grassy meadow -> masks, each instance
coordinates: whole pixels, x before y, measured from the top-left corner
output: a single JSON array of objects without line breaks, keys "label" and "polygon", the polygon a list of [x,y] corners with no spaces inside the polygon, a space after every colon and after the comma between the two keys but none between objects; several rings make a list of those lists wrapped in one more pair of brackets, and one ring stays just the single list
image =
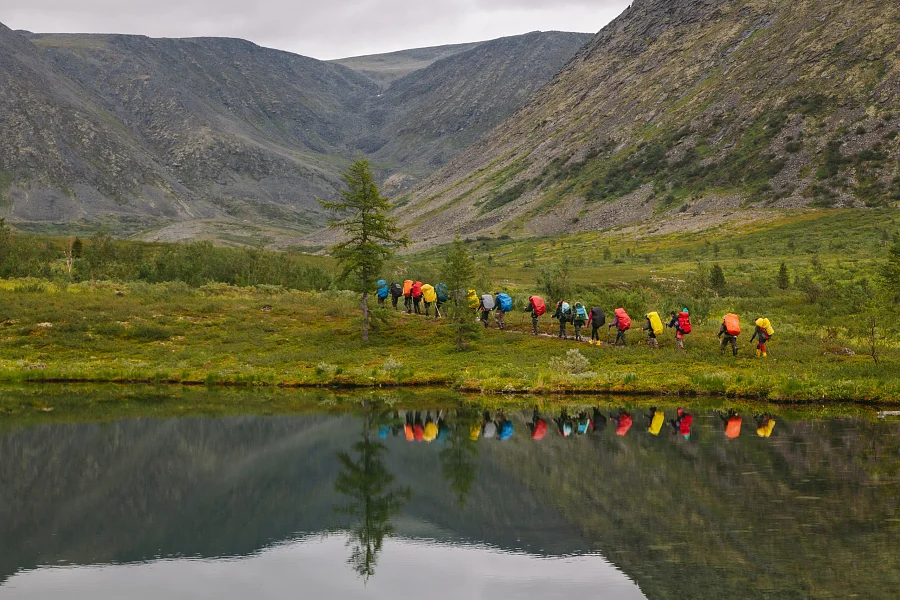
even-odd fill
[{"label": "grassy meadow", "polygon": [[[883,303],[878,270],[895,231],[900,211],[872,211],[807,211],[766,213],[744,224],[720,217],[730,225],[689,232],[653,231],[653,225],[551,239],[474,240],[469,244],[481,268],[478,292],[508,290],[518,303],[502,332],[492,325],[468,350],[458,351],[442,321],[385,310],[376,311],[375,332],[367,345],[360,341],[359,297],[327,281],[328,259],[300,257],[304,271],[276,286],[260,275],[253,286],[245,280],[204,282],[177,276],[190,268],[165,270],[144,255],[134,270],[125,258],[137,252],[126,242],[115,242],[102,265],[110,272],[69,278],[54,264],[46,277],[0,279],[0,380],[10,382],[129,382],[256,386],[448,387],[472,392],[554,394],[580,393],[726,396],[782,402],[837,401],[900,402],[900,361],[897,356],[895,307]],[[533,337],[523,301],[531,293],[545,294],[546,281],[563,286],[567,300],[601,305],[608,312],[623,305],[636,322],[626,348],[558,340],[549,314],[541,318],[541,336]],[[683,353],[676,351],[669,330],[660,339],[660,350],[647,347],[641,316],[652,309],[664,313],[688,305],[695,327]],[[415,278],[437,282],[443,249],[400,257],[387,275],[391,279]],[[722,313],[740,313],[744,327],[738,357],[720,355],[716,335]],[[757,360],[749,340],[756,315],[770,317],[776,330],[767,360]],[[708,284],[709,269],[719,264],[726,284],[716,291]],[[790,274],[787,290],[775,283],[782,261]],[[877,362],[871,356],[873,316]],[[92,240],[85,240],[85,261],[90,260]],[[142,281],[136,274],[141,268],[154,275]],[[170,271],[176,281],[156,281]]]}]

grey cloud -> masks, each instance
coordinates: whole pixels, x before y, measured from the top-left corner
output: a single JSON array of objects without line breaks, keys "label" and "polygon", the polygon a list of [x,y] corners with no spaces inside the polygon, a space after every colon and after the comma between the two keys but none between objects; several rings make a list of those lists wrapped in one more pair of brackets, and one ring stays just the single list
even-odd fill
[{"label": "grey cloud", "polygon": [[41,32],[130,33],[163,37],[219,36],[244,38],[265,46],[280,48],[320,58],[329,58],[459,42],[481,40],[539,30],[597,31],[630,3],[622,0],[331,0],[258,0],[254,3],[242,0],[112,0],[0,0],[0,18],[7,26]]}]

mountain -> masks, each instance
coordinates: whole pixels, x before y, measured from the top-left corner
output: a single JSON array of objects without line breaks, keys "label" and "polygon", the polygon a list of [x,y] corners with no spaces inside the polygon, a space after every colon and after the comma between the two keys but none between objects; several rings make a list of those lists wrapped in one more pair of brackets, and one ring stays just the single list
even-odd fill
[{"label": "mountain", "polygon": [[745,207],[882,206],[900,202],[898,101],[900,97],[900,4],[869,0],[775,0],[638,0],[599,33],[518,112],[400,200],[399,218],[421,245],[447,241],[458,228],[465,235],[534,235],[598,229],[655,218]]},{"label": "mountain", "polygon": [[480,42],[440,46],[399,51],[395,52],[338,59],[330,61],[344,66],[356,71],[382,86],[386,89],[393,82],[415,71],[428,67],[437,61],[477,47]]},{"label": "mountain", "polygon": [[[0,25],[0,137],[8,142],[0,152],[0,187],[4,216],[15,222],[62,223],[74,221],[111,223],[118,232],[166,226],[157,236],[167,238],[198,234],[204,224],[265,225],[291,235],[316,228],[323,220],[316,198],[334,198],[340,186],[339,173],[349,160],[362,153],[376,159],[381,177],[403,182],[427,175],[524,103],[528,95],[549,79],[588,38],[582,34],[540,33],[484,43],[401,53],[407,73],[390,83],[362,61],[347,60],[360,72],[336,62],[327,62],[261,47],[242,40],[213,38],[159,39],[128,35],[36,34],[12,31]],[[475,82],[486,98],[477,112],[470,108]],[[391,140],[391,135],[402,130],[402,140]]]}]

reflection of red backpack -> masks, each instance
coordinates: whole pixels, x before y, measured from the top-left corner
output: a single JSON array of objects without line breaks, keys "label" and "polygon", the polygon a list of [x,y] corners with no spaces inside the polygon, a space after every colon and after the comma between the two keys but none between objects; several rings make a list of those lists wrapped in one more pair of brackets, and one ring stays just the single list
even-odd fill
[{"label": "reflection of red backpack", "polygon": [[623,308],[618,308],[614,311],[618,321],[618,329],[622,331],[628,330],[631,326],[631,319]]},{"label": "reflection of red backpack", "polygon": [[545,314],[546,310],[546,305],[544,301],[541,297],[537,296],[533,296],[529,298],[529,299],[535,312],[538,316]]},{"label": "reflection of red backpack", "polygon": [[692,331],[692,327],[690,321],[690,317],[688,312],[682,312],[678,314],[678,328],[685,334],[690,334]]},{"label": "reflection of red backpack", "polygon": [[547,432],[548,428],[547,422],[542,419],[538,419],[534,425],[534,429],[531,436],[533,440],[537,441],[542,440],[545,436]]}]

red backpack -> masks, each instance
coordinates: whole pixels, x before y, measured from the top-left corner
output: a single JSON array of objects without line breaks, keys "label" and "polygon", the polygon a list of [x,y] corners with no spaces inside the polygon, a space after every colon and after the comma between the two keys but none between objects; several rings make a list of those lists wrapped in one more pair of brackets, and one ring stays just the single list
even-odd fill
[{"label": "red backpack", "polygon": [[690,334],[692,330],[689,313],[687,312],[682,312],[678,314],[678,327],[682,333],[686,334]]},{"label": "red backpack", "polygon": [[538,316],[545,314],[546,310],[546,305],[544,301],[541,297],[537,296],[533,296],[529,298],[529,299],[533,308],[535,312]]},{"label": "red backpack", "polygon": [[630,329],[631,325],[631,319],[624,309],[625,308],[617,308],[614,312],[618,320],[618,326],[619,330],[624,331]]}]

